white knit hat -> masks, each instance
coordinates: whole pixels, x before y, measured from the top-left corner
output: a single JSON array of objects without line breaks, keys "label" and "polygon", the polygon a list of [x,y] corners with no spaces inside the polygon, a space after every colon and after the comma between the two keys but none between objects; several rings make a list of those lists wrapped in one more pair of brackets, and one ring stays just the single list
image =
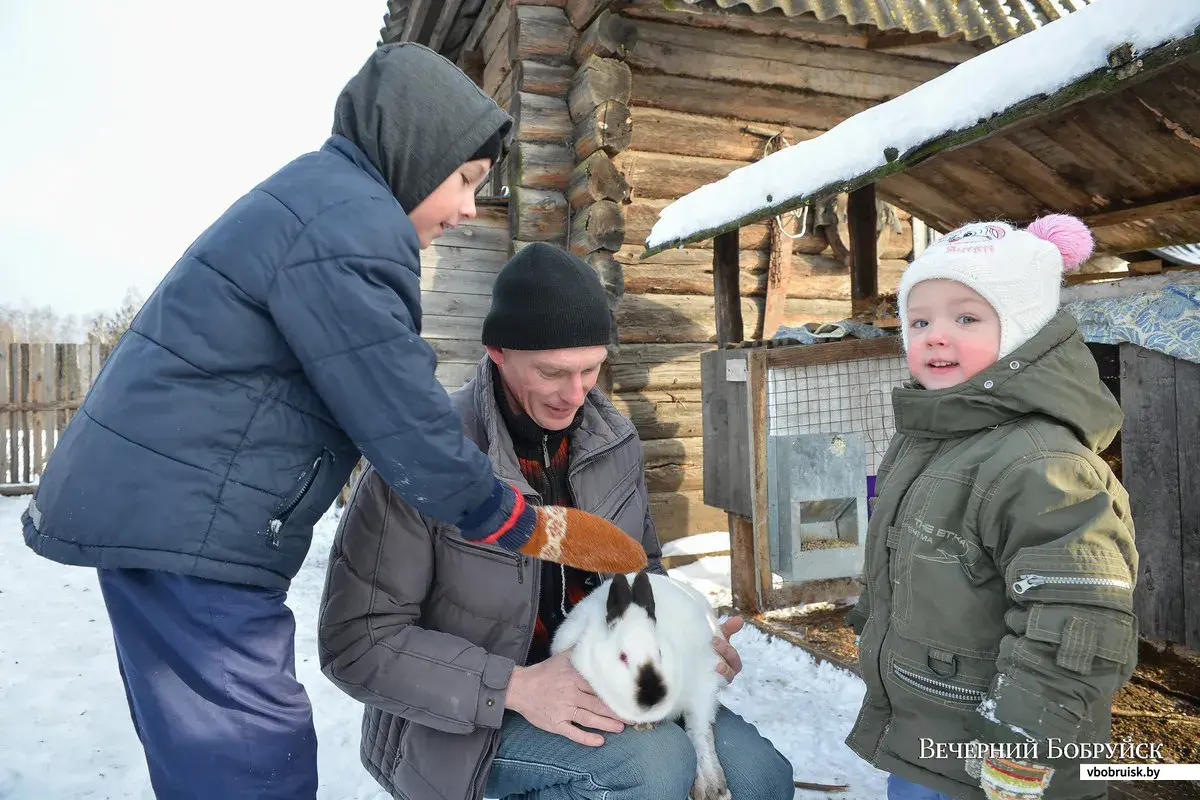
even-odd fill
[{"label": "white knit hat", "polygon": [[907,295],[918,282],[936,279],[948,279],[964,284],[982,296],[998,313],[1001,329],[998,358],[1007,355],[1027,341],[1057,314],[1064,271],[1076,268],[1090,256],[1093,246],[1092,234],[1081,220],[1067,215],[1050,215],[1036,220],[1023,231],[1001,221],[971,223],[957,228],[934,243],[904,271],[898,287],[898,303],[905,349],[908,345]]}]

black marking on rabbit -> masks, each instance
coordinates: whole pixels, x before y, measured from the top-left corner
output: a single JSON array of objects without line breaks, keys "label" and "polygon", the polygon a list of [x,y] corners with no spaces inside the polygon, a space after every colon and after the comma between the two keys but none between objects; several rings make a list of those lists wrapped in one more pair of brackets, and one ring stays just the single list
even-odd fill
[{"label": "black marking on rabbit", "polygon": [[650,664],[643,664],[638,673],[636,699],[638,704],[645,709],[650,709],[662,701],[667,696],[667,689],[661,673]]}]

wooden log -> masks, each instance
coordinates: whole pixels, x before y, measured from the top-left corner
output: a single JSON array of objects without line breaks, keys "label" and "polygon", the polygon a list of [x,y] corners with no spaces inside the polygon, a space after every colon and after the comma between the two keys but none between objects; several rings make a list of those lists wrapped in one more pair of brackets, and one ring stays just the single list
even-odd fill
[{"label": "wooden log", "polygon": [[624,16],[637,20],[659,21],[694,28],[715,30],[723,32],[739,32],[786,38],[792,40],[863,49],[867,47],[867,36],[863,28],[850,25],[836,18],[825,21],[816,20],[810,14],[791,18],[776,14],[742,13],[734,9],[706,8],[685,13],[676,6],[657,0],[633,0],[621,12]]},{"label": "wooden log", "polygon": [[[645,240],[663,208],[672,201],[665,199],[642,200],[636,198],[623,206],[625,217],[625,244],[644,246]],[[739,249],[743,251],[765,251],[769,246],[769,230],[765,222],[743,227],[739,230]],[[800,251],[816,247],[815,253],[826,247],[824,240],[798,240],[796,249]],[[711,249],[712,239],[695,244],[699,248]]]},{"label": "wooden log", "polygon": [[502,53],[498,53],[493,58],[485,62],[482,78],[483,82],[481,87],[490,97],[497,98],[501,88],[510,77],[512,65]]},{"label": "wooden log", "polygon": [[792,126],[826,130],[873,105],[870,101],[846,97],[762,86],[736,84],[723,79],[708,80],[633,70],[631,104],[691,113],[759,120]]},{"label": "wooden log", "polygon": [[422,291],[421,303],[423,312],[434,315],[470,317],[482,320],[488,312],[491,302],[490,295],[468,294],[453,290],[448,291]]},{"label": "wooden log", "polygon": [[544,141],[567,142],[572,136],[570,120],[565,99],[534,94],[519,91],[515,96],[513,115],[515,121],[516,137],[518,141]]},{"label": "wooden log", "polygon": [[750,162],[762,157],[764,144],[771,134],[781,131],[791,145],[813,138],[824,131],[811,128],[801,128],[758,121],[746,121],[632,105],[633,133],[630,149],[646,152],[705,157],[735,161]]},{"label": "wooden log", "polygon": [[568,17],[575,28],[582,31],[604,10],[618,11],[624,8],[631,0],[567,0],[566,9]]},{"label": "wooden log", "polygon": [[701,490],[684,492],[662,493],[654,493],[650,495],[651,514],[654,521],[660,542],[664,543],[676,540],[692,534],[724,530],[727,524],[727,517],[724,511],[704,505]]},{"label": "wooden log", "polygon": [[737,230],[715,236],[713,252],[713,278],[716,338],[719,347],[724,347],[732,343],[739,343],[744,340],[744,332],[739,281],[738,244]]},{"label": "wooden log", "polygon": [[649,440],[643,442],[643,458],[645,467],[649,469],[674,464],[682,464],[701,463],[703,456],[703,437],[682,437],[684,438]]},{"label": "wooden log", "polygon": [[673,463],[661,466],[645,468],[644,473],[648,491],[653,494],[686,491],[694,491],[703,489],[703,471],[702,464],[698,463],[677,464]]},{"label": "wooden log", "polygon": [[851,245],[851,298],[854,313],[867,313],[869,306],[873,306],[878,290],[877,223],[877,211],[875,185],[871,183],[849,193],[847,212]]},{"label": "wooden log", "polygon": [[579,38],[575,53],[576,63],[583,64],[593,55],[608,58],[617,58],[624,59],[637,42],[637,27],[631,22],[620,17],[605,9],[585,28]]},{"label": "wooden log", "polygon": [[449,392],[456,391],[476,376],[478,368],[477,363],[449,362],[438,361],[435,370],[435,379]]},{"label": "wooden log", "polygon": [[608,250],[598,250],[587,255],[586,259],[596,272],[609,299],[610,307],[614,311],[624,292],[623,265],[613,257],[613,252]]},{"label": "wooden log", "polygon": [[[697,357],[690,360],[640,364],[626,363],[614,363],[610,366],[614,391],[624,392],[643,391],[671,391],[701,388],[700,362]],[[648,345],[652,346],[671,346],[669,345]]]},{"label": "wooden log", "polygon": [[480,44],[486,63],[491,63],[495,58],[504,61],[509,50],[508,38],[513,17],[513,7],[506,1],[502,3],[493,16]]},{"label": "wooden log", "polygon": [[[641,249],[635,246],[626,246],[615,255],[622,264],[626,292],[641,294],[707,295],[712,293],[712,274],[711,251],[691,248],[664,252],[644,261],[638,257]],[[851,301],[849,271],[841,262],[829,255],[793,254],[787,269],[787,297]],[[761,251],[742,251],[739,258],[739,289],[742,297],[765,297],[769,278],[769,253]],[[897,259],[880,262],[879,278],[881,291],[893,291],[909,262]],[[658,256],[675,253],[676,259],[657,263]]]},{"label": "wooden log", "polygon": [[495,286],[496,272],[484,272],[467,270],[430,268],[422,267],[420,278],[420,285],[422,292],[437,291],[480,295],[490,297]]},{"label": "wooden log", "polygon": [[557,60],[568,61],[574,49],[577,35],[576,31],[569,21],[563,9],[550,6],[522,5],[515,6],[512,22],[513,32],[510,36],[509,60],[513,63],[528,59],[539,59],[553,62]]},{"label": "wooden log", "polygon": [[510,186],[509,206],[512,219],[512,230],[515,238],[527,242],[536,241],[563,242],[566,233],[567,207],[565,196],[560,191],[533,189],[517,186]]},{"label": "wooden log", "polygon": [[[622,343],[649,343],[716,342],[715,305],[712,296],[694,295],[639,295],[626,291],[615,315]],[[848,318],[850,310],[849,302],[818,299],[789,299],[785,307],[783,325],[796,326],[811,322],[833,322]],[[764,304],[762,298],[742,298],[741,304],[745,339],[760,339]]]},{"label": "wooden log", "polygon": [[778,87],[877,102],[892,99],[920,85],[920,81],[899,77],[808,67],[759,57],[735,55],[638,40],[625,57],[631,67],[638,71],[655,72],[668,75],[717,81],[733,79],[742,84]]},{"label": "wooden log", "polygon": [[463,5],[463,0],[443,0],[434,25],[427,39],[423,40],[429,48],[436,52],[440,52],[453,25],[456,20]]},{"label": "wooden log", "polygon": [[623,202],[629,197],[629,186],[624,177],[616,168],[607,154],[601,151],[597,151],[575,167],[572,172],[569,181],[567,195],[571,208],[577,210],[600,200],[609,200],[619,203]]},{"label": "wooden log", "polygon": [[570,237],[570,250],[578,255],[585,256],[597,250],[615,251],[620,248],[624,239],[624,221],[620,206],[611,201],[601,200],[580,210],[571,220]]},{"label": "wooden log", "polygon": [[616,101],[605,101],[577,123],[573,130],[576,158],[581,161],[597,151],[602,151],[612,157],[628,147],[632,136],[632,118],[627,105]]},{"label": "wooden log", "polygon": [[[660,65],[641,61],[664,53],[671,57],[683,53],[695,54],[697,63],[716,57],[743,59],[749,64],[764,65],[767,73],[786,70],[798,74],[811,74],[812,85],[801,87],[827,93],[876,99],[901,93],[944,74],[948,68],[944,65],[867,50],[796,41],[775,35],[760,36],[732,35],[724,31],[700,29],[683,25],[636,19],[637,40],[628,57],[631,66],[660,69]],[[764,75],[743,68],[726,73],[729,78],[748,83],[762,83]],[[754,75],[754,81],[743,77]]]},{"label": "wooden log", "polygon": [[506,0],[486,0],[472,24],[464,41],[462,47],[463,52],[472,51],[477,51],[486,58],[487,54],[484,50],[483,43],[484,35],[490,28],[496,14],[509,9]]},{"label": "wooden log", "polygon": [[740,613],[752,618],[758,614],[760,605],[758,595],[756,579],[757,574],[755,554],[753,543],[753,524],[751,520],[741,515],[730,513],[727,518],[730,535],[731,561],[731,600],[734,608]]},{"label": "wooden log", "polygon": [[513,113],[512,104],[515,83],[513,73],[510,71],[492,97],[499,106],[510,113]]},{"label": "wooden log", "polygon": [[476,49],[462,50],[456,64],[477,86],[484,88],[484,73],[486,64],[482,53]]},{"label": "wooden log", "polygon": [[572,150],[563,143],[531,142],[518,141],[513,149],[515,163],[514,167],[517,185],[537,189],[550,189],[562,191],[568,188],[574,162]]},{"label": "wooden log", "polygon": [[693,156],[685,156],[630,150],[625,150],[613,157],[613,164],[625,177],[637,197],[647,199],[676,199],[700,187],[724,178],[740,167],[747,166],[749,162],[743,162]]},{"label": "wooden log", "polygon": [[514,63],[513,70],[515,87],[520,91],[557,97],[561,97],[569,92],[574,74],[574,68],[568,64],[551,64],[530,60],[524,60]]},{"label": "wooden log", "polygon": [[642,439],[668,439],[700,436],[702,432],[700,390],[681,390],[669,392],[616,393],[610,398],[614,406],[634,423]]},{"label": "wooden log", "polygon": [[476,363],[487,353],[480,340],[476,339],[433,339],[428,342],[440,361],[467,363]]},{"label": "wooden log", "polygon": [[631,72],[628,66],[620,60],[592,55],[580,66],[574,75],[569,91],[568,105],[571,117],[574,122],[579,122],[605,101],[614,100],[628,105],[631,92]]}]

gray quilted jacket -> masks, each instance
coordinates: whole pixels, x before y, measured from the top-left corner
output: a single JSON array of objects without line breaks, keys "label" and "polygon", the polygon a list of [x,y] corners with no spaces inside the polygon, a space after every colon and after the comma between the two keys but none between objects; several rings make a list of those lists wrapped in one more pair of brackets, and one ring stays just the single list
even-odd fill
[{"label": "gray quilted jacket", "polygon": [[[454,528],[424,516],[402,501],[371,468],[357,482],[332,546],[319,624],[320,661],[325,674],[347,693],[365,704],[360,755],[364,766],[393,797],[411,800],[479,800],[498,744],[507,685],[514,665],[526,662],[537,612],[541,568],[536,559],[464,540]],[[569,482],[577,507],[608,519],[644,544],[652,571],[661,571],[661,550],[650,514],[641,445],[634,426],[595,388],[585,400],[582,424],[570,435]],[[503,426],[495,400],[491,371],[485,356],[475,378],[451,397],[468,435],[489,455],[498,476],[515,484],[531,503],[541,501],[519,470],[510,435]]]}]

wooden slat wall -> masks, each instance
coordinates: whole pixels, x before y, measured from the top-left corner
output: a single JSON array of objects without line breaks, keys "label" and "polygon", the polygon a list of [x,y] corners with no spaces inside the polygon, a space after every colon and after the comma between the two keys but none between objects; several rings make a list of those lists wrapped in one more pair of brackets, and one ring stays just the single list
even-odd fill
[{"label": "wooden slat wall", "polygon": [[506,203],[479,205],[476,218],[447,233],[422,253],[421,283],[423,318],[422,336],[438,355],[437,378],[449,392],[459,388],[474,376],[477,364],[485,352],[481,343],[483,320],[486,315],[495,278],[506,260],[509,241]]},{"label": "wooden slat wall", "polygon": [[11,343],[0,343],[0,484],[24,491],[40,477],[47,459],[93,383],[107,354],[107,349],[95,344],[57,343]]}]

